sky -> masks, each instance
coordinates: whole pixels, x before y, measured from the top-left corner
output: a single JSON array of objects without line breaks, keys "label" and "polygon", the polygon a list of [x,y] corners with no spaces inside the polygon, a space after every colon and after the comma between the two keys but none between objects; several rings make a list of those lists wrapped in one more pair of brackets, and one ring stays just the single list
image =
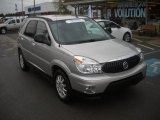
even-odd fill
[{"label": "sky", "polygon": [[[16,12],[15,7],[16,9],[15,4],[17,4],[18,12],[22,11],[22,0],[0,0],[0,14],[3,13],[4,14],[11,13],[15,13]],[[29,6],[35,4],[33,2],[34,0],[23,0],[23,3],[24,7]],[[49,2],[54,1],[56,0],[35,0],[35,3],[37,4],[45,2]],[[23,9],[24,11],[24,8]]]}]

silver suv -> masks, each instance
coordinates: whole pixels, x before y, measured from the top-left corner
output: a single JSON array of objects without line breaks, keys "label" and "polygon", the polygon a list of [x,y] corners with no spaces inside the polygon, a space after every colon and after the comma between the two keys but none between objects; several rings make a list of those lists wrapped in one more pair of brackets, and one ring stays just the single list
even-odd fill
[{"label": "silver suv", "polygon": [[103,93],[109,88],[117,86],[130,85],[136,84],[144,78],[146,73],[146,65],[143,61],[143,54],[141,50],[128,43],[124,42],[120,40],[116,40],[108,33],[103,30],[101,26],[94,21],[86,17],[66,16],[61,15],[57,16],[49,15],[51,16],[45,16],[29,18],[27,20],[23,26],[19,34],[18,43],[18,48],[19,60],[20,66],[22,70],[29,70],[29,65],[33,65],[37,68],[53,78],[58,96],[61,100],[66,102],[70,100],[73,96],[73,91],[77,91],[89,95],[93,95]]}]

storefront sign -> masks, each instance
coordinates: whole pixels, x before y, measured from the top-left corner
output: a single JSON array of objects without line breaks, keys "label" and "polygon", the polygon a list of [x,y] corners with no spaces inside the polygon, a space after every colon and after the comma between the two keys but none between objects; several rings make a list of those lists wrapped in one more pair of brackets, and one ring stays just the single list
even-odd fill
[{"label": "storefront sign", "polygon": [[36,11],[40,11],[41,10],[41,6],[38,6],[34,7],[36,8],[32,7],[28,8],[28,12],[33,12],[35,8],[35,12]]},{"label": "storefront sign", "polygon": [[130,8],[128,9],[116,9],[114,10],[115,14],[115,17],[127,17],[125,18],[130,17],[146,17],[146,9],[144,8]]},{"label": "storefront sign", "polygon": [[117,5],[116,9],[115,9],[111,11],[111,9],[108,9],[107,12],[107,17],[111,17],[112,14],[113,16],[113,14],[110,13],[113,12],[114,14],[114,17],[126,17],[124,18],[133,17],[138,17],[136,18],[142,17],[146,17],[146,3],[144,2],[124,2],[117,4]]}]

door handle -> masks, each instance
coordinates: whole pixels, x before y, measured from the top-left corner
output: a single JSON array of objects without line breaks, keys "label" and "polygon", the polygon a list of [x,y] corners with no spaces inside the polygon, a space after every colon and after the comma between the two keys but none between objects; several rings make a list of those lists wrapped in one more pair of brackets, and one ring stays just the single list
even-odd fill
[{"label": "door handle", "polygon": [[32,45],[35,46],[36,45],[33,41]]}]

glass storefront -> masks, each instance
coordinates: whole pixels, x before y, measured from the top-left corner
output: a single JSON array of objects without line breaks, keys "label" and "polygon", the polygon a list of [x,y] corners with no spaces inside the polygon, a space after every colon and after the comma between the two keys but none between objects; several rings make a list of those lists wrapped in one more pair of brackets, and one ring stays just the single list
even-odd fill
[{"label": "glass storefront", "polygon": [[66,4],[69,4],[75,7],[75,13],[79,15],[85,15],[95,19],[109,19],[114,21],[124,26],[131,28],[133,30],[137,30],[140,25],[148,23],[160,23],[160,1],[158,0],[81,0],[72,2],[72,0]]}]

